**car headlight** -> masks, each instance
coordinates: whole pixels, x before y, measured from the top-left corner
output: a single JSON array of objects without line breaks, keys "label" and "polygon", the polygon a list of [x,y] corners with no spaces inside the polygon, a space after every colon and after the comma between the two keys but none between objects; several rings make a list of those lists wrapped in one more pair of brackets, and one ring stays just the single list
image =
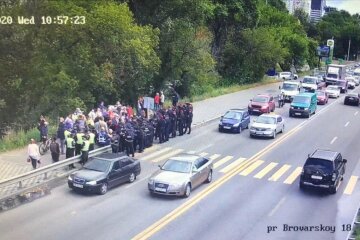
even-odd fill
[{"label": "car headlight", "polygon": [[294,109],[293,105],[292,107],[291,105],[290,109]]},{"label": "car headlight", "polygon": [[309,108],[304,108],[305,111],[309,110]]},{"label": "car headlight", "polygon": [[335,181],[336,179],[336,173],[333,173],[332,176],[332,181]]},{"label": "car headlight", "polygon": [[148,184],[153,185],[154,183],[154,179],[149,179],[148,182]]},{"label": "car headlight", "polygon": [[97,181],[90,181],[85,183],[88,185],[96,185],[97,183]]},{"label": "car headlight", "polygon": [[223,125],[222,120],[221,122],[220,120],[219,125]]},{"label": "car headlight", "polygon": [[69,181],[72,181],[73,179],[71,175],[69,175],[68,178]]},{"label": "car headlight", "polygon": [[250,130],[255,130],[255,128],[254,127],[250,127]]},{"label": "car headlight", "polygon": [[261,106],[262,110],[263,109],[267,108],[267,106]]},{"label": "car headlight", "polygon": [[232,126],[234,127],[239,127],[240,123],[237,123]]}]

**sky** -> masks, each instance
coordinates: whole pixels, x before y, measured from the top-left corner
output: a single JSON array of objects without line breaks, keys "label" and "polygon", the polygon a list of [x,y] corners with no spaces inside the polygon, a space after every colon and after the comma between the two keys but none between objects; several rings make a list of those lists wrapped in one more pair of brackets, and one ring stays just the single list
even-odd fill
[{"label": "sky", "polygon": [[345,10],[349,12],[351,14],[360,13],[360,0],[326,0],[326,5],[329,6],[338,8],[340,10]]}]

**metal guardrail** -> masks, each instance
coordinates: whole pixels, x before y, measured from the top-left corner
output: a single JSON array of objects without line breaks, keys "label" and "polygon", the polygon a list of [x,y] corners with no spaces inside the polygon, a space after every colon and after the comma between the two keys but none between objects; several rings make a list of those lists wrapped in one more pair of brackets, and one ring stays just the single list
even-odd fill
[{"label": "metal guardrail", "polygon": [[[18,188],[20,189],[23,187],[22,184],[25,181],[33,178],[43,174],[44,175],[44,179],[47,179],[50,172],[69,166],[71,164],[78,163],[81,159],[81,155],[79,155],[74,157],[64,160],[33,170],[23,174],[0,181],[0,189],[5,188],[11,185],[18,184]],[[111,146],[104,146],[106,147],[99,148],[89,152],[89,157],[92,157],[105,152],[109,151],[111,148]]]}]

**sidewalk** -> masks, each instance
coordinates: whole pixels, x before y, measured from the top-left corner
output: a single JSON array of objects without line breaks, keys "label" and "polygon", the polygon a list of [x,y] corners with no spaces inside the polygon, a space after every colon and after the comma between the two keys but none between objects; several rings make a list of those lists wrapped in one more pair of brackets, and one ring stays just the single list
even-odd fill
[{"label": "sidewalk", "polygon": [[[255,95],[259,93],[270,93],[276,96],[280,82],[265,85],[229,94],[216,97],[193,103],[194,114],[193,121],[193,126],[200,126],[212,120],[214,120],[224,114],[226,110],[233,108],[246,108],[248,100],[250,100]],[[15,150],[0,154],[0,181],[32,170],[31,163],[26,162],[27,156],[27,146],[26,148]],[[45,166],[52,163],[50,152],[48,152],[41,158],[41,166]],[[65,159],[65,155],[61,155],[60,160]]]}]

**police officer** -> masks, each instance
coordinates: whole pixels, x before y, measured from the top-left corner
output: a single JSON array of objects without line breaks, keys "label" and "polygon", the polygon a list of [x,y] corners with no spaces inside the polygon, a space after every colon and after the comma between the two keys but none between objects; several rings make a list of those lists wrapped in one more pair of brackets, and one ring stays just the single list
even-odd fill
[{"label": "police officer", "polygon": [[165,120],[165,129],[164,133],[165,131],[164,140],[165,142],[169,140],[170,130],[170,118],[168,113],[166,112],[164,116]]},{"label": "police officer", "polygon": [[95,130],[90,130],[92,131],[88,132],[89,138],[89,144],[90,142],[89,151],[90,151],[94,150],[95,142],[95,138],[96,136],[94,132],[93,131]]},{"label": "police officer", "polygon": [[83,166],[88,160],[88,155],[90,144],[89,139],[89,135],[83,135],[82,137],[83,141],[81,151],[81,160],[80,162]]},{"label": "police officer", "polygon": [[120,152],[124,152],[125,150],[125,133],[126,133],[124,124],[120,122],[118,130],[118,134],[120,138],[119,139],[119,150]]},{"label": "police officer", "polygon": [[83,139],[84,133],[80,132],[78,132],[77,134],[76,132],[75,138],[76,139],[74,139],[76,143],[75,148],[75,155],[79,155],[81,152],[82,147],[83,143]]},{"label": "police officer", "polygon": [[[75,139],[74,141],[75,132],[72,132],[67,138],[65,142],[66,148],[66,159],[73,157],[74,157],[75,153]],[[71,168],[75,168],[76,167],[72,164],[68,166]]]},{"label": "police officer", "polygon": [[129,156],[131,153],[133,158],[134,156],[134,147],[133,143],[134,135],[133,130],[131,128],[127,128],[125,134],[125,142],[126,154]]},{"label": "police officer", "polygon": [[188,134],[192,133],[191,132],[191,126],[193,118],[192,108],[189,106],[188,105],[187,110],[186,118],[185,133],[186,133],[188,129]]},{"label": "police officer", "polygon": [[160,131],[159,135],[160,139],[159,138],[159,143],[162,143],[166,140],[164,139],[165,133],[165,120],[163,115],[160,115],[160,118],[158,123]]},{"label": "police officer", "polygon": [[179,136],[182,136],[184,133],[184,124],[185,116],[183,110],[183,109],[181,106],[179,109],[178,122],[178,126]]},{"label": "police officer", "polygon": [[175,138],[176,136],[176,126],[177,122],[176,113],[176,108],[172,108],[174,109],[169,109],[168,114],[169,112],[170,122],[170,130],[172,138]]},{"label": "police officer", "polygon": [[278,104],[280,109],[282,106],[284,106],[284,102],[285,104],[284,99],[284,93],[280,93],[278,96]]}]

